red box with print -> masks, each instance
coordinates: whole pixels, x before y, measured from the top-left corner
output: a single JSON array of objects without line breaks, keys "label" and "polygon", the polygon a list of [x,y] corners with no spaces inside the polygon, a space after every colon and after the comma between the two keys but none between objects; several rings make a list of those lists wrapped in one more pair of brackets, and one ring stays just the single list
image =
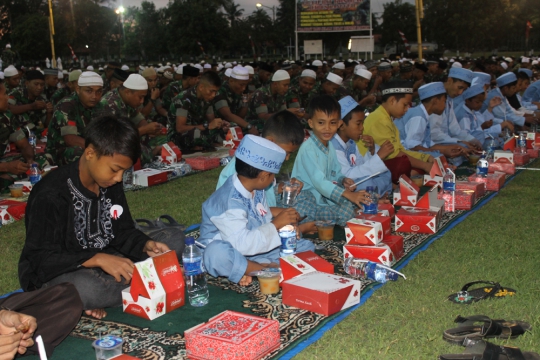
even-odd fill
[{"label": "red box with print", "polygon": [[334,265],[324,259],[310,250],[292,255],[287,255],[280,258],[281,275],[280,282],[290,279],[297,276],[317,271],[333,274],[334,272]]},{"label": "red box with print", "polygon": [[485,186],[481,183],[475,182],[457,181],[456,184],[456,190],[472,190],[474,191],[476,195],[476,199],[480,198],[480,197],[484,196],[485,192]]},{"label": "red box with print", "polygon": [[387,236],[391,235],[391,225],[392,221],[391,217],[387,216],[383,216],[378,214],[377,215],[371,214],[366,214],[362,213],[356,216],[355,217],[355,218],[373,221],[381,223],[383,230],[383,241]]},{"label": "red box with print", "polygon": [[343,250],[344,258],[355,257],[353,258],[365,259],[382,264],[387,266],[391,266],[404,255],[404,248],[403,237],[399,235],[391,235],[386,237],[383,242],[375,246],[364,246],[345,244]]},{"label": "red box with print", "polygon": [[468,181],[471,182],[475,182],[484,183],[486,191],[499,191],[505,183],[506,174],[499,172],[495,172],[494,174],[488,174],[485,178],[480,176],[480,177],[475,174],[469,176]]}]

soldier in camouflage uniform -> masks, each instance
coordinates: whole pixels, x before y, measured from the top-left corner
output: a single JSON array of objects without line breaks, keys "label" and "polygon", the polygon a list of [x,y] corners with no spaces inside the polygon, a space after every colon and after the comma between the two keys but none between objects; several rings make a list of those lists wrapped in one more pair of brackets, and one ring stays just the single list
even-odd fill
[{"label": "soldier in camouflage uniform", "polygon": [[344,97],[350,95],[348,90],[343,86],[343,79],[339,76],[333,73],[329,73],[324,81],[318,86],[314,88],[315,96],[322,95],[329,95],[333,97],[338,101]]},{"label": "soldier in camouflage uniform", "polygon": [[216,116],[224,119],[230,123],[234,123],[242,128],[244,133],[248,133],[257,135],[259,134],[258,130],[245,120],[247,113],[247,108],[250,95],[244,94],[249,81],[249,70],[241,66],[236,66],[232,71],[229,81],[223,84],[217,94],[214,100],[214,105]]},{"label": "soldier in camouflage uniform", "polygon": [[31,70],[26,73],[26,80],[24,85],[13,90],[9,94],[9,109],[13,114],[17,116],[17,121],[21,127],[26,127],[32,131],[39,135],[43,129],[47,126],[49,121],[52,116],[53,108],[52,103],[48,102],[43,93],[44,87],[44,77],[39,70]]},{"label": "soldier in camouflage uniform", "polygon": [[[288,90],[290,83],[290,77],[286,71],[282,70],[279,70],[273,75],[271,84],[262,87],[254,92],[249,103],[248,112],[246,120],[256,127],[260,133],[267,119],[275,113],[279,111],[287,109],[287,105],[285,96]],[[304,115],[297,109],[288,109],[297,116]]]},{"label": "soldier in camouflage uniform", "polygon": [[214,116],[213,105],[213,101],[221,85],[221,80],[217,74],[213,72],[206,72],[201,77],[199,83],[195,86],[181,93],[173,99],[169,112],[169,119],[168,140],[174,142],[181,149],[183,153],[190,153],[202,150],[215,150],[214,144],[219,141],[219,136],[224,137],[223,131],[226,130],[229,124],[221,119]]},{"label": "soldier in camouflage uniform", "polygon": [[[300,74],[298,85],[291,85],[288,90],[285,96],[286,100],[286,105],[288,109],[293,109],[297,108],[302,109],[303,116],[305,116],[305,111],[308,107],[311,100],[315,95],[314,88],[316,84],[316,73],[312,70],[306,69]],[[307,122],[304,122],[304,125],[307,125]]]},{"label": "soldier in camouflage uniform", "polygon": [[367,93],[368,86],[371,78],[372,78],[372,73],[364,69],[359,68],[355,70],[353,77],[349,80],[345,81],[344,87],[346,88],[350,95],[352,97],[361,105],[365,107],[372,107],[376,101],[376,97]]},{"label": "soldier in camouflage uniform", "polygon": [[254,74],[253,78],[252,83],[255,89],[255,90],[259,89],[264,86],[269,85],[271,76],[272,76],[273,71],[273,67],[271,65],[264,63],[260,63],[258,73]]},{"label": "soldier in camouflage uniform", "polygon": [[[148,67],[143,70],[142,75],[146,80],[148,85],[148,92],[144,99],[140,112],[144,115],[147,122],[157,122],[166,127],[166,121],[168,113],[162,105],[162,101],[160,97],[160,89],[157,87],[158,83],[158,76],[154,68]],[[166,134],[162,134],[148,138],[148,145],[152,148],[159,146],[161,146],[167,142],[167,138]],[[165,119],[164,124],[159,120]]]},{"label": "soldier in camouflage uniform", "polygon": [[441,77],[438,73],[439,67],[439,61],[435,59],[430,59],[428,60],[427,60],[426,64],[428,71],[424,76],[424,80],[425,84],[429,84],[428,83],[441,81]]},{"label": "soldier in camouflage uniform", "polygon": [[161,135],[163,127],[158,122],[148,123],[143,116],[137,109],[141,106],[148,91],[148,85],[145,79],[139,74],[131,74],[122,86],[105,94],[93,112],[93,118],[105,116],[113,116],[128,119],[138,130],[141,137],[141,162],[145,164],[152,161],[152,157],[160,151],[162,147],[157,147],[153,149],[148,146],[149,139],[147,135],[152,136]]},{"label": "soldier in camouflage uniform", "polygon": [[11,45],[9,44],[7,44],[2,54],[2,60],[5,67],[9,66],[10,65],[15,65],[16,54],[11,49]]},{"label": "soldier in camouflage uniform", "polygon": [[[81,70],[73,70],[69,75],[68,82],[66,82],[64,87],[59,89],[55,92],[51,98],[51,101],[54,107],[59,101],[75,92],[77,84],[78,79],[81,73]],[[54,118],[54,113],[53,116]]]},{"label": "soldier in camouflage uniform", "polygon": [[4,84],[8,93],[20,86],[20,81],[21,77],[18,70],[13,66],[11,65],[4,69],[5,84],[4,82]]},{"label": "soldier in camouflage uniform", "polygon": [[[104,83],[103,88],[103,92],[104,94],[113,89],[111,86],[110,82],[116,69],[120,70],[121,66],[120,63],[114,61],[110,61],[107,65],[107,66],[102,76],[103,82]],[[127,74],[126,77],[127,79]]]},{"label": "soldier in camouflage uniform", "polygon": [[58,70],[53,68],[51,69],[45,69],[44,72],[44,76],[45,86],[44,91],[43,93],[49,102],[51,102],[51,99],[53,95],[58,89],[57,85],[59,81],[58,76]]},{"label": "soldier in camouflage uniform", "polygon": [[197,68],[187,65],[182,67],[182,79],[177,81],[171,82],[167,87],[163,94],[162,99],[162,105],[164,109],[169,110],[172,104],[172,100],[182,92],[194,86],[198,83],[200,76],[200,72]]},{"label": "soldier in camouflage uniform", "polygon": [[95,73],[85,72],[84,76],[78,80],[78,85],[75,92],[58,103],[48,128],[47,145],[47,152],[52,155],[54,160],[57,165],[66,165],[75,161],[83,154],[85,146],[84,133],[85,128],[91,120],[93,110],[100,100],[102,95],[103,87],[103,82],[101,77]]}]

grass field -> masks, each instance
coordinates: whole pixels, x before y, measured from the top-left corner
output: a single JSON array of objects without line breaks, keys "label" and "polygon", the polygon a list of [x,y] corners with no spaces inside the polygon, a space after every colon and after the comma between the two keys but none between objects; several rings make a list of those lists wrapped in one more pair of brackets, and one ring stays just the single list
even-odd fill
[{"label": "grass field", "polygon": [[[517,177],[489,203],[446,234],[402,270],[408,279],[386,285],[375,293],[365,304],[296,357],[300,359],[435,359],[439,353],[461,353],[463,348],[445,343],[442,339],[442,330],[453,327],[453,319],[458,315],[484,314],[494,318],[529,321],[533,327],[531,332],[515,340],[493,342],[514,345],[526,350],[540,351],[540,282],[537,272],[540,248],[536,231],[539,222],[538,207],[540,196],[537,186],[540,176],[539,171],[526,171]],[[126,193],[133,217],[151,218],[167,213],[186,224],[198,223],[201,217],[200,205],[213,191],[221,168],[191,176],[150,189]],[[0,294],[19,288],[17,278],[17,261],[24,239],[24,222],[19,222],[0,228],[0,252],[4,254],[0,260]],[[517,289],[517,295],[511,298],[484,301],[471,305],[457,305],[445,300],[448,295],[460,289],[465,283],[479,279],[497,281],[503,285]]]}]

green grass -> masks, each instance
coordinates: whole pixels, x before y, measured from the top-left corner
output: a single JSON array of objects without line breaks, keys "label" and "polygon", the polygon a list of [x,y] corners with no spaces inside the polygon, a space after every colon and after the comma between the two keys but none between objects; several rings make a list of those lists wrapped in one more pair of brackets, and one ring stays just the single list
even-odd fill
[{"label": "green grass", "polygon": [[[408,264],[403,270],[408,279],[385,285],[380,289],[362,306],[295,358],[302,359],[433,359],[440,353],[462,353],[462,348],[448,344],[442,340],[442,330],[453,327],[453,319],[458,315],[486,314],[490,317],[529,321],[533,327],[532,332],[515,340],[493,342],[518,346],[524,350],[540,351],[540,282],[537,269],[540,250],[536,233],[538,224],[538,183],[540,179],[540,171],[526,171],[517,177],[489,203],[446,234]],[[133,217],[153,218],[166,212],[185,224],[201,222],[201,204],[213,191],[221,168],[210,171],[194,175],[153,188],[126,193]],[[5,255],[0,259],[0,294],[19,288],[17,278],[17,262],[24,239],[24,221],[0,228],[0,252]],[[465,283],[480,279],[498,281],[502,284],[518,290],[517,296],[511,298],[483,301],[472,305],[462,306],[448,302],[446,296],[460,289]]]}]

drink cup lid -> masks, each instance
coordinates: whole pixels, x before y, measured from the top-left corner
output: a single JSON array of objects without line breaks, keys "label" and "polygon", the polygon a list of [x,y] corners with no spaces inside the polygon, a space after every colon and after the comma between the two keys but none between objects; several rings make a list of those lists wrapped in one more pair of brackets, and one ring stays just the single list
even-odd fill
[{"label": "drink cup lid", "polygon": [[110,350],[122,345],[123,341],[124,340],[120,337],[114,336],[106,336],[96,340],[93,343],[94,348],[98,348],[108,350]]}]

